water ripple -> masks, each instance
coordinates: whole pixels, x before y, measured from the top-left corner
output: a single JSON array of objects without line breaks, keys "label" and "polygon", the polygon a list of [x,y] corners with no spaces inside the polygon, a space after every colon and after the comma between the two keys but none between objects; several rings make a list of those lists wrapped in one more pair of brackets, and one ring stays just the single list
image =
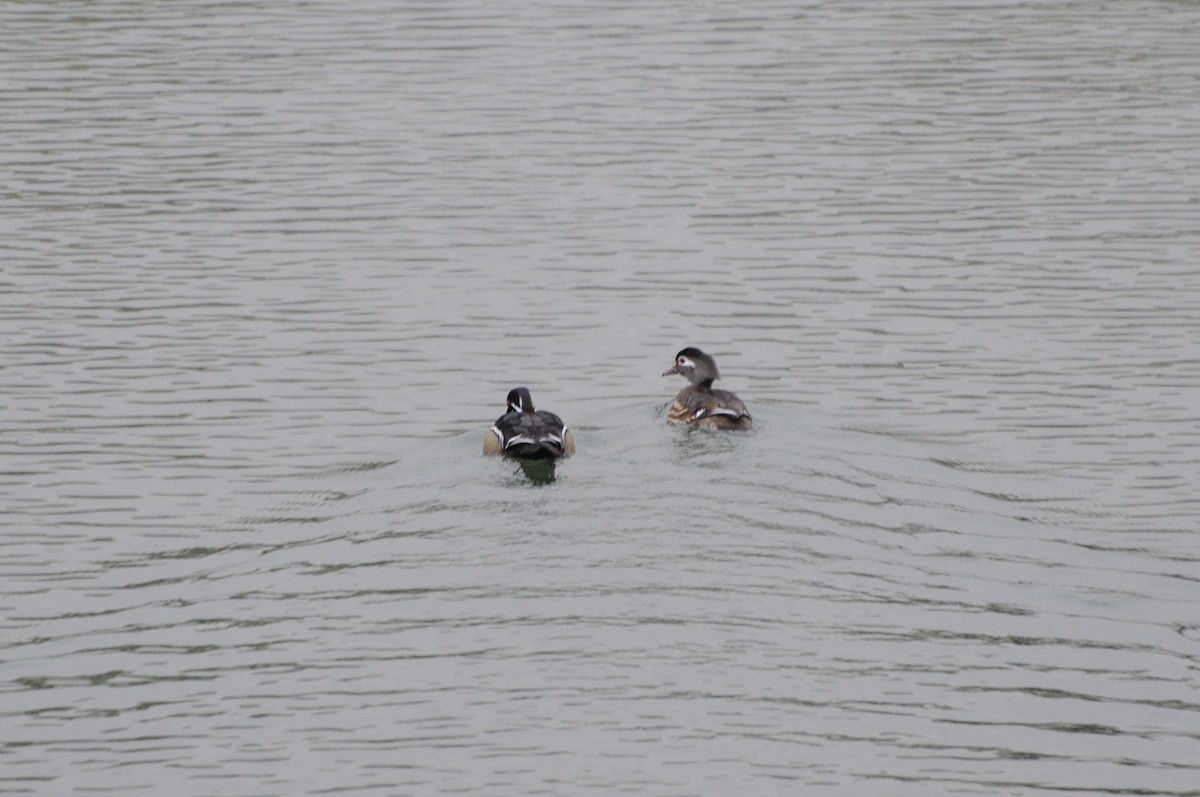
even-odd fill
[{"label": "water ripple", "polygon": [[[1196,7],[1185,3],[981,7],[923,3],[610,6],[518,3],[503,12],[466,0],[442,5],[66,4],[6,8],[4,193],[0,325],[5,337],[0,550],[5,792],[297,794],[842,792],[1197,795],[1195,568],[1200,389],[1195,60]],[[479,454],[483,433],[518,382],[575,428],[580,450],[545,486]],[[657,376],[682,345],[702,345],[755,414],[758,435],[727,437],[665,429],[662,412],[680,384]]]}]

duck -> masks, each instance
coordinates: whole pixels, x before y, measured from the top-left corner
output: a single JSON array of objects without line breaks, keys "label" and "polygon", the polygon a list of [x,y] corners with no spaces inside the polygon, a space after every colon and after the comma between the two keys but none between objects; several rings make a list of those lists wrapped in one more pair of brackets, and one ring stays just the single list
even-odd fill
[{"label": "duck", "polygon": [[506,401],[506,413],[500,417],[486,434],[482,449],[486,455],[497,455],[520,460],[554,460],[575,454],[575,444],[573,435],[558,415],[544,410],[535,410],[529,389],[525,387],[516,387],[508,393]]},{"label": "duck", "polygon": [[682,375],[690,384],[678,393],[667,414],[667,423],[671,425],[690,425],[698,428],[748,431],[753,430],[753,419],[741,399],[732,392],[713,388],[712,383],[720,377],[715,361],[711,356],[694,347],[687,347],[677,353],[672,367],[664,372],[662,376]]}]

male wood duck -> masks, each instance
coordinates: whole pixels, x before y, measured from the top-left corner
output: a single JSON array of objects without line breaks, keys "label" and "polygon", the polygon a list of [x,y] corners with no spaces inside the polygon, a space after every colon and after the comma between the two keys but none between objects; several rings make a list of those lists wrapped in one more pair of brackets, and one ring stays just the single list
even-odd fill
[{"label": "male wood duck", "polygon": [[529,390],[524,387],[516,387],[507,395],[507,412],[498,419],[485,436],[483,450],[486,455],[498,455],[523,460],[551,460],[574,454],[575,448],[573,436],[560,417],[551,412],[535,410]]},{"label": "male wood duck", "polygon": [[743,402],[732,392],[713,389],[712,382],[720,377],[714,359],[695,347],[682,348],[676,355],[673,367],[664,372],[663,376],[678,374],[683,376],[691,383],[679,392],[668,412],[667,424],[687,424],[701,428],[748,431],[753,429],[752,419]]}]

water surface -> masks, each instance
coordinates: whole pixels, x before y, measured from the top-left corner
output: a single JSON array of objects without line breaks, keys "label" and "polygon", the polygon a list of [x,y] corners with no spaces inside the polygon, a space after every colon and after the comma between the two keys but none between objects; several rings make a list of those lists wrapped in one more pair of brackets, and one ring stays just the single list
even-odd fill
[{"label": "water surface", "polygon": [[[1197,224],[1200,9],[1189,3],[765,3],[732,6],[516,4],[189,4],[69,3],[4,8],[0,309],[3,355],[0,571],[0,793],[230,794],[1200,794],[1200,624],[1196,612],[1200,414],[1200,233]],[[580,451],[543,487],[478,448],[515,383],[574,426]],[[682,382],[658,377],[683,345],[705,348],[754,413],[758,435],[726,436],[666,429],[662,412]]]}]

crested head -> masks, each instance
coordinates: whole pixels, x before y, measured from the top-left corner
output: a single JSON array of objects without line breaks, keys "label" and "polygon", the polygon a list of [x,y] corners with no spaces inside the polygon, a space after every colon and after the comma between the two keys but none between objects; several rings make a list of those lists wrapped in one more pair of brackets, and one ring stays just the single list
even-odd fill
[{"label": "crested head", "polygon": [[711,387],[712,382],[720,377],[714,359],[696,347],[686,347],[676,354],[673,367],[662,375],[678,374],[683,376],[693,385],[706,388]]},{"label": "crested head", "polygon": [[514,388],[508,393],[507,400],[507,407],[506,412],[530,413],[534,412],[534,407],[529,390],[524,386]]}]

